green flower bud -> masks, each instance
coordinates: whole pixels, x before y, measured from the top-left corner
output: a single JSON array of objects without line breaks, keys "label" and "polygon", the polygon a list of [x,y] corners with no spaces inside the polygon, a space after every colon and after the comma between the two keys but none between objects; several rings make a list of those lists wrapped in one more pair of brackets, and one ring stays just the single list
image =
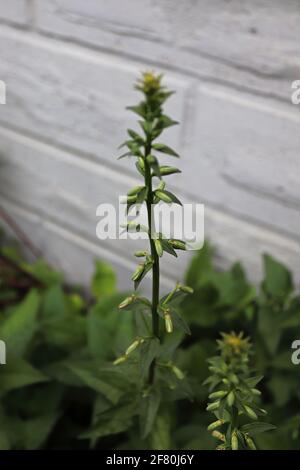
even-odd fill
[{"label": "green flower bud", "polygon": [[123,300],[119,305],[119,309],[125,308],[126,307],[132,303],[136,298],[136,296],[134,295],[132,295],[128,297]]},{"label": "green flower bud", "polygon": [[172,202],[172,198],[167,194],[166,195],[163,191],[157,190],[156,189],[155,194],[160,200],[161,200],[167,203],[171,203]]},{"label": "green flower bud", "polygon": [[206,411],[213,411],[219,408],[220,404],[220,401],[218,401],[208,404],[206,409],[208,410]]},{"label": "green flower bud", "polygon": [[181,250],[186,250],[186,246],[185,242],[184,242],[180,240],[169,240],[169,242],[173,248]]},{"label": "green flower bud", "polygon": [[163,254],[163,250],[161,242],[159,239],[154,239],[154,243],[155,245],[156,251],[159,257],[161,257]]},{"label": "green flower bud", "polygon": [[132,196],[127,196],[126,202],[128,203],[132,203],[136,202],[137,198],[137,196],[135,195],[130,195]]},{"label": "green flower bud", "polygon": [[183,292],[189,294],[193,294],[194,291],[193,288],[189,287],[190,286],[180,285],[179,283],[178,288]]},{"label": "green flower bud", "polygon": [[134,256],[139,257],[146,257],[149,253],[146,251],[138,251],[134,253]]},{"label": "green flower bud", "polygon": [[230,391],[227,397],[227,402],[228,406],[232,407],[233,404],[235,400],[235,395],[233,391]]},{"label": "green flower bud", "polygon": [[232,450],[238,450],[238,438],[236,433],[234,432],[231,437],[231,446]]},{"label": "green flower bud", "polygon": [[140,264],[136,269],[136,270],[132,276],[131,280],[132,279],[134,281],[138,280],[142,274],[144,270],[144,264]]},{"label": "green flower bud", "polygon": [[150,154],[151,155],[147,155],[146,159],[147,161],[150,165],[154,163],[156,163],[157,159],[154,157],[156,156],[154,156]]},{"label": "green flower bud", "polygon": [[183,380],[185,376],[184,377],[184,373],[176,366],[174,365],[171,367],[172,371],[176,377],[180,380]]},{"label": "green flower bud", "polygon": [[140,339],[136,339],[127,349],[125,353],[126,356],[130,355],[143,341],[143,340],[139,338]]},{"label": "green flower bud", "polygon": [[207,428],[208,431],[212,431],[224,424],[224,420],[220,420],[222,419],[218,420],[210,424]]},{"label": "green flower bud", "polygon": [[249,417],[255,420],[257,420],[257,415],[252,408],[247,405],[244,405],[244,408],[246,412]]},{"label": "green flower bud", "polygon": [[124,355],[122,356],[121,356],[114,361],[113,364],[114,365],[118,365],[126,361],[127,359],[128,358]]},{"label": "green flower bud", "polygon": [[251,391],[253,395],[260,396],[261,394],[260,390],[256,389],[257,388],[252,388]]},{"label": "green flower bud", "polygon": [[247,444],[249,448],[249,449],[254,450],[256,450],[256,447],[254,442],[251,437],[247,434],[245,434],[245,439]]},{"label": "green flower bud", "polygon": [[173,331],[173,326],[172,319],[169,313],[164,314],[165,326],[167,333],[172,333]]},{"label": "green flower bud", "polygon": [[137,194],[139,192],[141,192],[139,191],[145,187],[143,186],[137,186],[133,188],[129,191],[128,190],[127,196],[133,196]]},{"label": "green flower bud", "polygon": [[223,434],[218,431],[214,430],[212,433],[212,436],[219,440],[223,441],[224,442],[225,442],[225,438],[224,434]]},{"label": "green flower bud", "polygon": [[138,157],[138,164],[140,168],[144,173],[145,170],[145,163],[143,158],[142,157]]},{"label": "green flower bud", "polygon": [[178,169],[174,167],[168,166],[161,166],[160,168],[160,172],[162,176],[170,175],[173,174],[177,173],[181,173],[182,172]]},{"label": "green flower bud", "polygon": [[220,391],[214,392],[209,395],[209,398],[213,400],[213,399],[222,398],[226,395],[227,395],[228,392],[224,390],[222,390]]},{"label": "green flower bud", "polygon": [[164,181],[161,181],[160,184],[159,184],[157,189],[160,190],[164,190],[166,185]]}]

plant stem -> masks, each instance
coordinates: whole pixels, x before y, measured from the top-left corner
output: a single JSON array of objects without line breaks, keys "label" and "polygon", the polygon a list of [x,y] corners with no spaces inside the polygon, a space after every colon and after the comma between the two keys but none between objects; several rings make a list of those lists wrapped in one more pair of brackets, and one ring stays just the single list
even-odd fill
[{"label": "plant stem", "polygon": [[[148,136],[145,148],[145,184],[148,189],[147,199],[146,201],[148,220],[149,234],[149,238],[152,260],[153,260],[152,275],[152,326],[153,336],[157,337],[160,341],[159,332],[159,317],[157,311],[159,300],[159,281],[160,277],[159,264],[159,257],[158,257],[153,239],[154,229],[153,204],[152,179],[151,174],[151,170],[146,158],[151,152],[151,141]],[[150,366],[149,375],[149,383],[153,383],[155,368],[155,359]]]},{"label": "plant stem", "polygon": [[12,230],[17,236],[22,243],[29,249],[34,256],[36,258],[40,258],[42,257],[42,253],[39,249],[35,247],[31,241],[27,236],[16,223],[4,209],[0,206],[0,219],[4,220],[4,221]]}]

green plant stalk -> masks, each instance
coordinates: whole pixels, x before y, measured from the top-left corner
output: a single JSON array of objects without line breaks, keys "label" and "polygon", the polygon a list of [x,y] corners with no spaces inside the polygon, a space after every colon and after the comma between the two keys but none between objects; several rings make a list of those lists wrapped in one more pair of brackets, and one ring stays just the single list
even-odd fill
[{"label": "green plant stalk", "polygon": [[[145,71],[134,87],[143,94],[143,100],[137,105],[128,108],[139,116],[139,124],[142,129],[142,135],[132,129],[126,129],[129,137],[120,147],[127,147],[127,151],[118,158],[130,156],[137,158],[136,166],[138,171],[143,177],[143,184],[130,189],[127,193],[127,214],[132,206],[146,204],[148,227],[134,222],[127,222],[127,230],[141,231],[148,234],[150,251],[136,251],[135,256],[139,258],[145,258],[143,263],[139,263],[132,276],[135,291],[148,272],[152,272],[152,302],[137,295],[132,295],[123,300],[119,306],[120,309],[132,309],[137,312],[140,306],[146,305],[151,316],[150,332],[137,336],[122,356],[116,359],[115,365],[125,363],[131,354],[139,353],[144,367],[147,363],[147,370],[143,374],[143,385],[147,384],[146,390],[154,390],[150,385],[160,386],[159,375],[155,373],[157,364],[161,365],[160,356],[162,351],[161,346],[164,339],[164,333],[160,330],[161,316],[164,321],[166,335],[172,333],[175,321],[183,331],[187,332],[188,328],[172,304],[173,294],[184,295],[193,293],[193,289],[177,283],[175,288],[160,300],[160,263],[159,258],[165,253],[177,257],[176,250],[186,250],[186,243],[182,240],[175,240],[164,237],[162,233],[157,234],[154,217],[154,205],[159,204],[182,204],[173,193],[165,189],[166,183],[161,177],[181,172],[178,168],[171,166],[160,166],[157,154],[161,153],[174,157],[180,157],[172,148],[156,140],[164,130],[178,123],[165,114],[163,108],[164,102],[174,93],[165,88],[161,83],[162,76]],[[184,373],[170,361],[169,366],[177,380],[184,380]],[[160,180],[158,186],[155,185],[156,179]]]},{"label": "green plant stalk", "polygon": [[[157,337],[160,341],[159,332],[159,318],[157,310],[159,299],[159,285],[160,281],[159,260],[154,243],[153,238],[154,219],[153,218],[153,203],[152,180],[150,167],[146,159],[147,155],[151,155],[151,139],[148,135],[145,147],[145,185],[148,189],[147,199],[146,201],[148,220],[149,234],[149,238],[152,260],[153,258],[152,275],[152,305],[151,309],[152,317],[152,328],[153,336]],[[151,364],[149,371],[149,382],[150,384],[154,381],[155,367],[155,358]]]}]

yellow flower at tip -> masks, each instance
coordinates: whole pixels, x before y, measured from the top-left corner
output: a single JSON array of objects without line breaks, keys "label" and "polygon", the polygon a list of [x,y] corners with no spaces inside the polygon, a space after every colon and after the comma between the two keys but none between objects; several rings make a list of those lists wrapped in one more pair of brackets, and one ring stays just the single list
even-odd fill
[{"label": "yellow flower at tip", "polygon": [[145,93],[152,93],[159,90],[161,86],[161,80],[162,76],[160,75],[156,75],[152,72],[150,71],[146,71],[142,73],[142,78],[138,80],[137,87],[137,89],[141,90]]},{"label": "yellow flower at tip", "polygon": [[228,346],[237,354],[248,349],[249,349],[250,344],[249,343],[249,338],[244,338],[243,335],[243,331],[238,334],[232,331],[230,334],[222,333],[223,341],[224,345]]}]

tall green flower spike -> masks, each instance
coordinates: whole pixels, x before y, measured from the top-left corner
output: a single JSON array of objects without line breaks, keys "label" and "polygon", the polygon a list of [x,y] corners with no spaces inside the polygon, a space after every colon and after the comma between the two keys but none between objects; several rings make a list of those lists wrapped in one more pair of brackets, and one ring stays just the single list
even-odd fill
[{"label": "tall green flower spike", "polygon": [[[132,276],[135,291],[148,272],[152,271],[152,297],[151,301],[134,294],[127,298],[120,304],[119,308],[133,310],[137,304],[151,311],[151,329],[150,334],[136,339],[123,355],[114,362],[118,364],[124,362],[131,353],[142,348],[151,352],[146,364],[149,365],[146,382],[150,385],[154,383],[156,366],[163,366],[163,361],[159,364],[160,347],[163,335],[160,324],[164,325],[165,333],[172,333],[175,325],[187,332],[188,327],[172,305],[172,301],[179,296],[193,293],[191,288],[177,284],[169,294],[160,299],[159,295],[160,285],[160,259],[165,253],[177,257],[176,250],[186,250],[185,241],[164,238],[163,234],[155,232],[153,206],[159,202],[181,204],[177,197],[166,189],[166,183],[162,178],[177,173],[181,173],[179,169],[173,166],[161,165],[157,157],[164,154],[174,157],[180,156],[172,148],[157,140],[166,128],[179,124],[164,113],[163,105],[173,92],[166,89],[162,84],[162,76],[149,72],[144,72],[134,87],[143,94],[143,99],[138,105],[127,107],[138,115],[141,132],[130,129],[126,130],[129,137],[121,146],[127,149],[119,158],[130,156],[135,158],[136,167],[143,180],[141,184],[128,191],[127,196],[127,213],[132,207],[145,203],[147,208],[147,227],[132,223],[127,224],[127,230],[142,231],[148,233],[150,251],[139,251],[135,253],[136,257],[144,259],[137,267]],[[168,361],[164,366],[168,371],[172,370],[176,377],[184,378],[184,374],[174,365]]]},{"label": "tall green flower spike", "polygon": [[261,392],[256,387],[263,377],[258,377],[254,375],[249,363],[252,347],[249,338],[245,338],[242,332],[238,334],[231,332],[230,334],[222,333],[222,339],[218,340],[219,355],[209,359],[211,376],[203,383],[208,384],[210,392],[207,410],[215,414],[216,419],[208,426],[208,430],[220,443],[216,449],[220,450],[257,449],[253,438],[256,434],[274,429],[273,425],[257,420],[268,413],[258,405]]}]

